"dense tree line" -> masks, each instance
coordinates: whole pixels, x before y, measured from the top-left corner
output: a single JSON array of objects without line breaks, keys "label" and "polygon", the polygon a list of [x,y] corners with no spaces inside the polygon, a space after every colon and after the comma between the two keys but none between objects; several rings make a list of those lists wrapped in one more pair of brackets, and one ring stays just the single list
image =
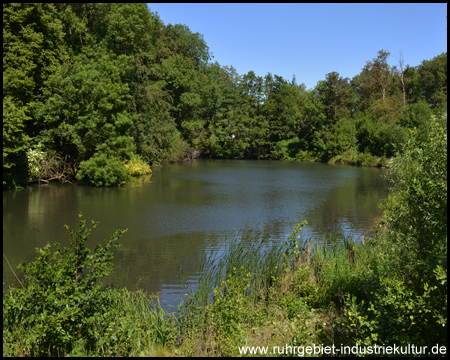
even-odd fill
[{"label": "dense tree line", "polygon": [[95,185],[118,185],[131,177],[128,164],[132,163],[141,168],[181,160],[189,149],[201,151],[204,155],[219,158],[260,159],[291,159],[383,165],[384,158],[392,156],[411,135],[408,129],[418,128],[417,137],[424,133],[431,115],[447,112],[447,52],[416,66],[405,66],[401,56],[397,67],[388,65],[389,51],[381,50],[352,80],[332,71],[311,90],[306,90],[304,85],[270,73],[262,77],[252,72],[241,75],[233,68],[212,61],[212,56],[201,34],[194,33],[185,25],[165,25],[158,15],[149,11],[146,4],[15,4],[3,4],[3,188],[19,187],[36,180],[71,179],[86,180]]}]

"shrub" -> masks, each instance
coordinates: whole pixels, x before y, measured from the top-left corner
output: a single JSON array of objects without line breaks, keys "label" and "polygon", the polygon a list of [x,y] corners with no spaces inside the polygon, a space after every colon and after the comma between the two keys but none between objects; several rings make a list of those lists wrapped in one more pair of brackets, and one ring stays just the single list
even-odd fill
[{"label": "shrub", "polygon": [[102,332],[108,328],[111,318],[110,307],[122,293],[118,290],[108,289],[102,291],[97,283],[99,279],[111,273],[113,255],[111,248],[119,246],[118,240],[126,230],[118,230],[108,239],[97,245],[93,253],[85,247],[85,243],[92,230],[98,224],[93,221],[92,228],[86,228],[85,221],[80,213],[80,219],[75,232],[70,230],[70,247],[62,249],[59,242],[55,242],[56,250],[51,253],[49,244],[42,248],[37,249],[38,256],[34,262],[27,264],[22,264],[18,267],[25,273],[25,278],[21,284],[22,287],[10,289],[5,295],[3,302],[3,329],[4,343],[20,343],[24,355],[39,356],[62,356],[72,351],[76,342],[83,338],[85,348],[90,349],[95,348]]},{"label": "shrub", "polygon": [[385,207],[381,226],[373,242],[378,257],[377,268],[380,284],[366,303],[349,292],[343,314],[345,334],[356,343],[369,344],[374,341],[388,344],[413,343],[417,345],[447,345],[447,339],[447,131],[446,116],[431,118],[427,135],[424,142],[413,133],[409,141],[405,143],[402,154],[394,158],[391,170],[392,192]]},{"label": "shrub", "polygon": [[125,169],[129,172],[131,176],[136,177],[142,176],[143,175],[150,174],[152,171],[149,165],[143,160],[138,157],[133,158],[133,159],[124,161],[124,165]]},{"label": "shrub", "polygon": [[272,155],[274,159],[285,160],[294,160],[300,151],[304,148],[304,144],[296,137],[295,138],[282,140],[276,143],[272,151]]},{"label": "shrub", "polygon": [[[432,117],[426,142],[416,139],[413,132],[411,139],[406,143],[402,154],[394,159],[390,176],[393,183],[393,193],[389,198],[384,210],[383,222],[387,228],[387,238],[396,249],[390,254],[396,259],[400,270],[402,266],[406,269],[413,267],[418,279],[423,279],[424,271],[427,273],[426,278],[432,276],[433,269],[440,265],[445,265],[446,270],[447,208],[447,132],[446,116],[438,118]],[[400,272],[405,274],[405,270]]]},{"label": "shrub", "polygon": [[42,146],[40,143],[33,148],[28,149],[27,154],[28,165],[29,175],[29,180],[30,182],[38,180],[41,172],[42,164],[46,156],[46,155],[42,150]]},{"label": "shrub", "polygon": [[88,160],[81,163],[78,171],[76,177],[79,180],[87,179],[88,182],[96,186],[113,186],[122,185],[131,177],[130,173],[126,168],[123,162],[120,158],[102,153],[97,153]]}]

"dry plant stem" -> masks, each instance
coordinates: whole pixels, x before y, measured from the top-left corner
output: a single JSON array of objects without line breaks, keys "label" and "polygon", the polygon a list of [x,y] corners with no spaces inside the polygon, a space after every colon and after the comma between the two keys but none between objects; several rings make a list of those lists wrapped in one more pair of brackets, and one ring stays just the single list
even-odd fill
[{"label": "dry plant stem", "polygon": [[16,278],[22,287],[23,289],[24,287],[23,285],[16,274],[12,268],[5,254],[4,255],[4,256],[8,264],[8,265]]}]

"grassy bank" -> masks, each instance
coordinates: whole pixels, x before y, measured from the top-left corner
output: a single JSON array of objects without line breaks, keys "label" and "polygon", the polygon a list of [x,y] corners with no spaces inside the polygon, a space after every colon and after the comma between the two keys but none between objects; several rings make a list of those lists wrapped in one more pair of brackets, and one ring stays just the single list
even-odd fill
[{"label": "grassy bank", "polygon": [[447,344],[447,130],[446,117],[431,119],[430,132],[419,141],[417,136],[407,143],[401,156],[394,159],[391,171],[393,187],[377,231],[369,241],[357,243],[339,234],[333,234],[319,242],[301,237],[304,223],[297,226],[283,244],[258,232],[246,232],[228,242],[227,248],[220,258],[210,257],[202,266],[202,275],[198,287],[180,307],[177,318],[162,308],[157,297],[142,292],[98,287],[96,281],[112,272],[112,251],[124,231],[119,230],[91,253],[84,245],[95,223],[89,229],[82,218],[71,235],[71,248],[39,249],[36,261],[20,267],[26,275],[19,286],[5,294],[3,305],[3,356],[239,356],[245,350],[249,356],[251,346],[268,347],[267,356],[289,355],[308,346],[346,346],[385,347],[377,354],[400,356],[400,352],[383,353],[388,346],[427,346],[428,350],[419,355],[429,356],[433,345],[442,350]]}]

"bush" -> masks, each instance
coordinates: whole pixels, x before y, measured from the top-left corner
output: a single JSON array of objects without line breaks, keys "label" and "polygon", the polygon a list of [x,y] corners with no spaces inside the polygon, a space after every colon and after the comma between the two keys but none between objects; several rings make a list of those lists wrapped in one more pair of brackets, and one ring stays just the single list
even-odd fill
[{"label": "bush", "polygon": [[131,176],[136,177],[142,176],[143,175],[150,174],[152,171],[149,165],[143,160],[138,157],[136,157],[131,160],[125,160],[124,163],[125,169],[129,172]]},{"label": "bush", "polygon": [[111,248],[119,246],[118,240],[126,230],[118,230],[102,244],[98,244],[93,253],[84,245],[96,223],[92,221],[92,228],[86,228],[85,221],[80,213],[80,219],[75,232],[70,229],[70,247],[62,249],[59,242],[55,242],[56,250],[51,253],[49,244],[42,248],[37,249],[38,255],[35,262],[18,266],[26,274],[20,288],[9,289],[3,300],[3,330],[4,342],[11,344],[20,343],[24,355],[39,356],[59,356],[67,354],[74,350],[74,344],[83,338],[86,349],[93,349],[100,338],[100,332],[108,328],[111,317],[109,313],[111,306],[121,294],[120,290],[107,289],[102,291],[97,283],[99,279],[111,273],[113,255]]},{"label": "bush", "polygon": [[[393,183],[393,194],[389,199],[384,211],[383,222],[388,229],[387,234],[389,239],[397,249],[391,255],[397,257],[400,264],[408,268],[414,267],[413,273],[423,280],[423,270],[427,272],[427,278],[431,275],[434,268],[445,263],[446,269],[447,209],[447,129],[446,116],[438,118],[432,117],[425,142],[416,139],[414,132],[411,139],[406,143],[401,155],[394,159],[390,176]],[[410,258],[398,254],[410,254]]]},{"label": "bush", "polygon": [[301,141],[297,137],[290,139],[282,140],[276,143],[274,148],[272,152],[273,159],[286,160],[294,160],[298,154],[304,147]]},{"label": "bush", "polygon": [[28,149],[27,154],[28,165],[29,175],[29,182],[37,181],[41,172],[42,164],[46,157],[46,155],[42,149],[42,144],[40,143],[33,148]]},{"label": "bush", "polygon": [[403,149],[402,154],[394,158],[391,170],[392,190],[384,210],[381,226],[373,242],[376,257],[378,258],[376,269],[379,275],[380,284],[376,290],[372,292],[372,298],[365,304],[352,293],[348,293],[343,313],[344,325],[346,336],[354,342],[367,345],[373,342],[389,344],[398,344],[413,343],[417,345],[447,345],[447,130],[446,115],[438,118],[432,116],[425,141],[421,141],[414,133]]},{"label": "bush", "polygon": [[120,158],[102,153],[97,153],[88,160],[81,163],[78,171],[76,177],[79,180],[87,179],[88,182],[96,186],[113,186],[122,185],[131,178],[130,172],[129,172]]}]

